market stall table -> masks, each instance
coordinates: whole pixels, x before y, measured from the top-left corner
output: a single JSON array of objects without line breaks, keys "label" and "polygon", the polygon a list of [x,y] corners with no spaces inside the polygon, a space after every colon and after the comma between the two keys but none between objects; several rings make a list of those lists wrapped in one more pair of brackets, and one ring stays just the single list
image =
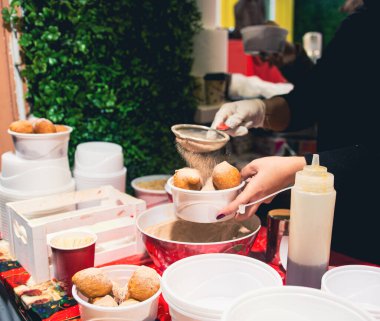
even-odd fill
[{"label": "market stall table", "polygon": [[[79,309],[77,303],[73,298],[66,296],[59,282],[55,280],[36,285],[29,285],[28,281],[30,277],[29,273],[16,261],[11,258],[6,249],[7,241],[0,241],[0,281],[4,285],[9,301],[15,308],[19,315],[21,320],[30,321],[49,321],[72,320],[80,320]],[[266,228],[262,227],[252,248],[250,256],[264,261],[266,245]],[[355,264],[376,265],[358,260],[338,253],[331,252],[330,266],[337,266],[349,264]],[[131,256],[112,262],[112,264],[128,264],[145,265],[154,267],[151,260],[146,256]],[[161,296],[157,318],[158,321],[169,321],[171,320],[166,303]],[[285,272],[281,266],[270,265],[279,273],[283,280],[285,279]]]}]

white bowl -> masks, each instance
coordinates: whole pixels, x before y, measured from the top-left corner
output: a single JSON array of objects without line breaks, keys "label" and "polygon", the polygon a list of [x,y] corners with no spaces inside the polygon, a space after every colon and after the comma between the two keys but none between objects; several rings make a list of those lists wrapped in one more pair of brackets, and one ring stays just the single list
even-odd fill
[{"label": "white bowl", "polygon": [[238,186],[229,189],[210,191],[200,191],[188,190],[176,187],[173,183],[173,178],[170,178],[168,183],[172,196],[177,216],[185,220],[200,223],[212,223],[225,221],[231,219],[235,215],[228,215],[217,221],[218,212],[235,199],[243,187],[245,183],[244,181]]},{"label": "white bowl", "polygon": [[241,29],[241,31],[245,53],[252,54],[257,54],[261,52],[271,53],[275,53],[282,52],[285,46],[286,38],[288,31],[285,29],[276,26],[266,25],[256,25],[254,26],[249,26]]},{"label": "white bowl", "polygon": [[94,142],[89,142],[78,144],[76,148],[75,155],[75,168],[82,171],[95,171],[98,173],[104,173],[115,172],[120,171],[123,167],[123,156],[122,147],[119,145],[111,142],[93,141]]},{"label": "white bowl", "polygon": [[211,318],[220,317],[226,308],[234,298],[253,289],[257,289],[265,287],[279,287],[283,285],[280,275],[270,266],[258,260],[252,258],[234,254],[204,254],[192,256],[178,261],[169,266],[162,275],[162,290],[164,298],[170,307],[172,305],[192,315]]},{"label": "white bowl", "polygon": [[345,266],[335,267],[324,274],[321,281],[321,289],[326,292],[330,293],[349,300],[355,304],[370,312],[380,316],[380,268],[363,265],[347,265]]},{"label": "white bowl", "polygon": [[22,173],[26,171],[35,169],[41,167],[53,167],[60,168],[66,170],[70,170],[68,158],[67,156],[60,158],[49,159],[33,160],[28,160],[21,158],[17,156],[12,152],[7,152],[2,154],[1,159],[1,163],[2,175],[4,178],[14,176]]},{"label": "white bowl", "polygon": [[8,133],[12,136],[13,142],[15,149],[16,155],[25,159],[29,159],[33,160],[42,159],[61,158],[67,156],[69,140],[73,128],[68,126],[64,126],[69,130],[62,132],[43,134],[30,134],[20,133],[14,132],[8,129]]},{"label": "white bowl", "polygon": [[0,178],[0,184],[5,188],[23,192],[44,192],[48,190],[59,188],[66,185],[71,182],[72,178],[71,171],[68,169],[64,169],[60,167],[49,166],[45,167],[39,167],[29,170],[23,172],[19,174],[13,176],[5,177],[1,175]]},{"label": "white bowl", "polygon": [[105,185],[110,185],[122,192],[125,192],[127,170],[125,167],[120,171],[112,173],[92,173],[82,172],[75,169],[73,172],[76,183],[76,190],[82,190],[86,189],[95,188]]},{"label": "white bowl", "polygon": [[159,205],[164,204],[169,202],[168,194],[165,189],[161,190],[155,190],[143,188],[138,186],[138,182],[144,182],[165,179],[167,180],[172,176],[168,175],[149,175],[137,178],[136,178],[131,181],[131,185],[134,190],[136,197],[145,201],[148,208]]},{"label": "white bowl", "polygon": [[373,321],[372,317],[365,311],[357,307],[350,302],[319,290],[305,287],[289,286],[270,288],[252,291],[236,298],[224,313],[221,319],[223,321],[249,321],[253,320],[268,321],[335,321]]},{"label": "white bowl", "polygon": [[[72,291],[73,297],[78,303],[82,321],[88,321],[100,318],[105,318],[108,320],[112,320],[112,318],[120,318],[125,321],[154,321],[157,316],[159,295],[160,297],[161,289],[150,298],[137,304],[123,307],[103,307],[94,305],[87,302],[87,298],[77,291],[77,290],[74,284]],[[126,284],[133,273],[139,266],[133,265],[113,265],[100,268],[109,276],[112,281],[119,283],[122,287]]]}]

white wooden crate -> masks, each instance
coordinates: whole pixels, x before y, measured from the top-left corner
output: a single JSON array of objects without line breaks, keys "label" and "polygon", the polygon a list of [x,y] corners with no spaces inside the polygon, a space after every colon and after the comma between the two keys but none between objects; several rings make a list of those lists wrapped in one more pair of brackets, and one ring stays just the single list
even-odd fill
[{"label": "white wooden crate", "polygon": [[[146,209],[146,202],[119,191],[111,186],[103,186],[98,188],[79,191],[15,202],[7,203],[7,210],[9,222],[10,248],[11,252],[22,265],[31,275],[36,283],[48,280],[53,276],[49,265],[51,252],[47,244],[47,240],[53,233],[80,228],[90,230],[96,233],[98,238],[96,244],[95,265],[104,264],[128,256],[144,252],[144,247],[136,232],[135,219],[137,215]],[[63,207],[66,211],[61,211]],[[72,208],[68,212],[67,208]]]}]

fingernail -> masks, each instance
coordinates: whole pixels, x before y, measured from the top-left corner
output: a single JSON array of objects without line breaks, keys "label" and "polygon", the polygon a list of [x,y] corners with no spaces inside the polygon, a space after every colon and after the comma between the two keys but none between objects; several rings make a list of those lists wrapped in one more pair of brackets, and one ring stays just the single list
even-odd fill
[{"label": "fingernail", "polygon": [[227,215],[223,214],[218,214],[220,215],[217,215],[216,219],[219,220],[225,217]]}]

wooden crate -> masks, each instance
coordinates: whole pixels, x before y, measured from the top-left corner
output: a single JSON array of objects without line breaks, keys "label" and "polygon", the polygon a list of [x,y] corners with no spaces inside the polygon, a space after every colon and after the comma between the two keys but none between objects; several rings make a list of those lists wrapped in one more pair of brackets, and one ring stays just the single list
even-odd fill
[{"label": "wooden crate", "polygon": [[128,256],[144,252],[144,247],[136,232],[135,219],[137,215],[146,209],[146,202],[121,192],[111,186],[103,186],[98,188],[79,191],[15,202],[7,203],[7,212],[9,221],[10,251],[30,274],[37,283],[48,280],[53,277],[49,262],[51,251],[47,243],[48,238],[53,234],[65,230],[85,229],[95,232],[98,238],[96,245],[95,265],[104,264]]}]

